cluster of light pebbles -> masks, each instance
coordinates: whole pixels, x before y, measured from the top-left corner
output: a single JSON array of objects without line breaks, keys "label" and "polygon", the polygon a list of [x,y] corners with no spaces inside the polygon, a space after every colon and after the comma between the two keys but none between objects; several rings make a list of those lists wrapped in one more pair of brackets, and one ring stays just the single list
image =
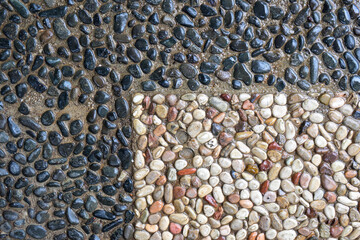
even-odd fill
[{"label": "cluster of light pebbles", "polygon": [[278,94],[222,94],[218,97],[191,93],[180,96],[158,94],[151,97],[138,93],[133,96],[132,119],[133,128],[136,135],[134,141],[134,186],[136,194],[134,208],[136,216],[134,239],[237,239],[250,239],[254,240],[271,239],[285,240],[320,239],[360,239],[360,214],[358,208],[360,182],[359,178],[360,148],[360,114],[357,94],[340,93],[333,95],[327,93],[306,95],[297,93],[292,95]]}]

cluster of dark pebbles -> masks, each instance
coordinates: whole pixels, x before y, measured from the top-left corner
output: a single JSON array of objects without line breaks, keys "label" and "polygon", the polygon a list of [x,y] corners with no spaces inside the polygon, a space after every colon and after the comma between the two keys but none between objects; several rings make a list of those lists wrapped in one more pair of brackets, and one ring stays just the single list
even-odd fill
[{"label": "cluster of dark pebbles", "polygon": [[116,41],[113,29],[107,30],[110,24],[122,29],[122,16],[128,5],[124,1],[92,0],[81,1],[65,0],[0,0],[0,95],[0,239],[88,240],[109,239],[113,240],[132,239],[134,228],[132,224],[135,214],[132,209],[134,188],[131,176],[131,166],[133,159],[133,153],[130,148],[132,129],[129,124],[129,106],[123,91],[129,89],[133,76],[124,74],[121,80],[120,75],[113,67],[117,65],[124,46]]}]

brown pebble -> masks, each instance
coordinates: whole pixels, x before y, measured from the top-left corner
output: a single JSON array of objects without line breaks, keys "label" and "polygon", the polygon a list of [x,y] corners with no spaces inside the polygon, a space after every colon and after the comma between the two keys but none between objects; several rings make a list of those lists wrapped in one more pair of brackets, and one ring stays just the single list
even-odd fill
[{"label": "brown pebble", "polygon": [[151,148],[156,148],[159,144],[158,139],[159,138],[153,135],[154,134],[149,134],[148,137],[148,146]]},{"label": "brown pebble", "polygon": [[338,154],[335,152],[327,152],[327,153],[323,155],[323,158],[322,156],[323,161],[330,163],[331,163],[335,162],[338,158]]},{"label": "brown pebble", "polygon": [[142,104],[144,108],[144,109],[148,110],[150,106],[151,100],[149,96],[145,96],[145,97]]},{"label": "brown pebble", "polygon": [[333,203],[335,202],[337,197],[335,193],[333,192],[327,192],[324,194],[324,198],[329,202],[327,203]]},{"label": "brown pebble", "polygon": [[100,76],[94,76],[92,79],[95,85],[100,88],[104,87],[106,84],[106,79]]},{"label": "brown pebble", "polygon": [[235,193],[231,194],[227,197],[227,198],[229,202],[234,204],[239,202],[240,200],[240,195]]},{"label": "brown pebble", "polygon": [[243,109],[246,110],[254,110],[255,108],[253,103],[252,103],[248,100],[244,101],[244,102],[242,106]]},{"label": "brown pebble", "polygon": [[218,113],[218,109],[217,111],[215,108],[209,107],[211,108],[207,108],[206,111],[206,117],[210,119],[214,118]]},{"label": "brown pebble", "polygon": [[294,173],[291,178],[292,182],[294,185],[298,185],[300,180],[301,174],[303,173],[299,172],[298,173]]},{"label": "brown pebble", "polygon": [[265,160],[260,164],[259,169],[262,171],[268,171],[272,166],[273,165],[271,161],[267,160]]},{"label": "brown pebble", "polygon": [[270,181],[268,180],[267,180],[263,182],[260,187],[260,191],[263,195],[264,194],[268,191]]},{"label": "brown pebble", "polygon": [[229,144],[233,139],[233,136],[227,133],[223,132],[221,132],[218,138],[220,145],[225,146]]},{"label": "brown pebble", "polygon": [[357,171],[353,170],[349,170],[345,172],[345,177],[348,178],[353,178],[357,176]]},{"label": "brown pebble", "polygon": [[331,178],[333,177],[323,174],[321,176],[321,181],[322,185],[324,188],[325,189],[329,191],[335,191],[337,187],[337,183]]},{"label": "brown pebble", "polygon": [[216,116],[213,118],[213,122],[218,124],[222,122],[224,119],[226,115],[223,111],[222,113],[220,113]]},{"label": "brown pebble", "polygon": [[198,197],[197,196],[197,190],[194,188],[189,188],[188,190],[187,188],[186,195],[186,196],[190,198],[190,199]]},{"label": "brown pebble", "polygon": [[167,151],[165,151],[162,156],[162,160],[165,162],[169,162],[173,161],[176,157],[176,154],[173,152],[169,150]]},{"label": "brown pebble", "polygon": [[340,236],[344,229],[343,227],[336,225],[338,226],[332,226],[330,229],[330,233],[332,237],[336,238]]},{"label": "brown pebble", "polygon": [[196,188],[199,188],[202,184],[201,180],[196,176],[194,176],[193,178],[192,176],[191,182],[192,186]]},{"label": "brown pebble", "polygon": [[177,119],[178,110],[174,107],[170,107],[169,109],[167,118],[169,122],[175,121],[176,117]]},{"label": "brown pebble", "polygon": [[47,30],[45,31],[41,34],[40,39],[41,43],[45,43],[49,41],[53,36],[54,35],[52,31],[51,30]]},{"label": "brown pebble", "polygon": [[159,200],[160,201],[156,201],[150,206],[149,210],[151,214],[153,214],[161,211],[164,205],[164,203],[163,202]]},{"label": "brown pebble", "polygon": [[154,135],[158,137],[165,133],[166,131],[166,126],[162,124],[161,124],[157,127],[156,127],[154,131],[153,130]]},{"label": "brown pebble", "polygon": [[165,184],[167,180],[166,178],[167,177],[163,175],[159,177],[156,182],[156,185],[161,186]]},{"label": "brown pebble", "polygon": [[288,208],[289,204],[290,204],[288,199],[285,197],[277,197],[277,199],[276,199],[279,206],[284,209]]},{"label": "brown pebble", "polygon": [[310,218],[315,218],[317,216],[317,212],[312,208],[310,207],[306,209],[306,216],[308,216]]},{"label": "brown pebble", "polygon": [[181,198],[185,195],[185,191],[186,191],[184,187],[179,186],[175,186],[177,187],[174,187],[173,191],[173,195],[175,199],[177,199]]},{"label": "brown pebble", "polygon": [[248,240],[255,240],[258,234],[257,232],[253,232],[249,235]]}]

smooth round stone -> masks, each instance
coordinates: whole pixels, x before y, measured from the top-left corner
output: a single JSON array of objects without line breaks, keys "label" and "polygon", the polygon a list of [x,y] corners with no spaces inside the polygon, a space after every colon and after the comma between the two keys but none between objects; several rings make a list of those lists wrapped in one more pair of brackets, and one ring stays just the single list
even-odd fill
[{"label": "smooth round stone", "polygon": [[210,177],[210,173],[208,169],[206,168],[199,168],[197,171],[197,175],[200,179],[204,180],[208,180]]},{"label": "smooth round stone", "polygon": [[289,180],[282,180],[281,183],[281,189],[284,191],[290,193],[288,192],[293,192],[295,191],[295,187],[293,183]]},{"label": "smooth round stone", "polygon": [[273,116],[277,118],[281,118],[285,116],[287,112],[287,106],[275,105],[272,110],[272,112]]},{"label": "smooth round stone", "polygon": [[325,138],[321,136],[317,136],[315,139],[315,143],[318,147],[323,148],[327,146],[327,142]]},{"label": "smooth round stone", "polygon": [[286,179],[290,177],[292,173],[292,168],[288,166],[287,166],[283,168],[282,168],[279,175],[281,179]]},{"label": "smooth round stone", "polygon": [[288,139],[293,139],[295,136],[296,132],[295,127],[291,121],[286,121],[285,124],[285,137]]},{"label": "smooth round stone", "polygon": [[345,163],[341,161],[338,160],[338,161],[333,162],[331,165],[331,167],[334,172],[338,172],[344,170],[345,168]]},{"label": "smooth round stone", "polygon": [[318,113],[311,113],[309,117],[310,121],[314,123],[322,123],[324,119],[324,116],[322,114]]},{"label": "smooth round stone", "polygon": [[291,229],[295,228],[298,224],[298,221],[296,219],[292,218],[288,218],[284,220],[283,225],[284,229],[288,230]]},{"label": "smooth round stone", "polygon": [[295,151],[297,147],[296,141],[294,140],[289,140],[285,143],[284,147],[285,151],[288,151],[286,152],[291,153]]},{"label": "smooth round stone", "polygon": [[267,239],[271,240],[276,238],[277,234],[277,231],[275,229],[271,229],[265,232],[267,233],[265,234],[266,238]]},{"label": "smooth round stone", "polygon": [[262,203],[262,196],[260,192],[261,191],[251,191],[250,196],[251,201],[256,205],[261,205]]},{"label": "smooth round stone", "polygon": [[314,177],[310,180],[309,185],[309,190],[310,192],[314,192],[318,190],[321,184],[320,178],[317,176],[315,177]]},{"label": "smooth round stone", "polygon": [[26,229],[27,234],[32,237],[36,239],[44,239],[42,238],[46,237],[47,232],[46,229],[39,225],[29,225]]},{"label": "smooth round stone", "polygon": [[187,129],[187,133],[188,133],[190,137],[194,138],[198,136],[201,133],[202,129],[202,123],[198,121],[195,121],[193,122],[189,125]]},{"label": "smooth round stone", "polygon": [[324,212],[327,218],[330,219],[334,219],[336,215],[336,213],[335,208],[331,205],[326,205],[324,209]]},{"label": "smooth round stone", "polygon": [[295,239],[297,235],[296,231],[292,230],[286,230],[279,232],[277,236],[278,239],[281,240],[293,240]]},{"label": "smooth round stone", "polygon": [[220,158],[219,161],[219,165],[223,168],[229,168],[231,165],[232,164],[230,159],[226,158]]},{"label": "smooth round stone", "polygon": [[267,108],[271,106],[273,104],[274,100],[274,98],[272,94],[267,94],[263,96],[259,99],[259,106],[263,108]]},{"label": "smooth round stone", "polygon": [[329,105],[330,107],[335,109],[338,108],[342,107],[345,103],[345,99],[340,97],[334,97],[336,98],[331,98],[329,102]]},{"label": "smooth round stone", "polygon": [[312,99],[306,99],[302,104],[302,108],[303,106],[304,110],[308,111],[312,111],[318,108],[319,104],[316,100]]},{"label": "smooth round stone", "polygon": [[196,137],[200,144],[202,144],[212,139],[213,138],[213,134],[210,132],[203,132],[201,133]]}]

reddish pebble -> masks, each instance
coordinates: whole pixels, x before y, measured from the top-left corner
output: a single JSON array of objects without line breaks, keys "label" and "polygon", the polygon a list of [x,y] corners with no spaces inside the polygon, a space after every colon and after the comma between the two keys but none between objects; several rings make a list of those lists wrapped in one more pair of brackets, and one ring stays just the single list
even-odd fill
[{"label": "reddish pebble", "polygon": [[221,132],[218,138],[218,139],[221,146],[225,146],[229,144],[233,139],[233,136],[225,132]]},{"label": "reddish pebble", "polygon": [[303,189],[307,189],[309,185],[311,179],[311,175],[305,172],[305,173],[302,174],[300,178],[300,185]]},{"label": "reddish pebble", "polygon": [[231,100],[231,95],[226,93],[224,93],[219,96],[225,101],[230,102]]},{"label": "reddish pebble", "polygon": [[160,176],[156,182],[156,185],[161,186],[165,184],[167,180],[165,176]]},{"label": "reddish pebble", "polygon": [[240,118],[241,121],[246,122],[247,122],[247,116],[244,110],[240,109],[238,111]]},{"label": "reddish pebble", "polygon": [[322,174],[321,177],[321,181],[323,188],[329,191],[335,191],[338,185],[333,179],[332,177],[324,174]]},{"label": "reddish pebble", "polygon": [[153,160],[152,154],[149,148],[147,148],[145,152],[145,163],[148,164]]},{"label": "reddish pebble", "polygon": [[330,233],[332,237],[336,238],[340,236],[343,231],[344,230],[342,226],[340,226],[336,225],[338,226],[332,226],[330,229]]},{"label": "reddish pebble", "polygon": [[268,180],[267,180],[263,182],[260,187],[260,191],[263,195],[264,194],[268,191],[270,181]]},{"label": "reddish pebble", "polygon": [[208,108],[207,107],[206,113],[206,117],[210,119],[214,118],[218,113],[218,112],[219,111],[214,108],[210,108],[212,107]]},{"label": "reddish pebble", "polygon": [[294,173],[291,178],[291,180],[294,185],[298,185],[300,180],[300,178],[302,173],[300,172],[296,173]]},{"label": "reddish pebble", "polygon": [[259,169],[262,171],[268,171],[272,166],[272,162],[268,160],[265,160],[260,164]]},{"label": "reddish pebble", "polygon": [[323,155],[322,160],[326,162],[331,163],[335,162],[338,158],[338,156],[337,152],[327,152],[327,153]]},{"label": "reddish pebble", "polygon": [[165,162],[169,162],[173,161],[176,157],[176,154],[173,152],[169,150],[167,151],[165,151],[162,156],[162,160]]},{"label": "reddish pebble", "polygon": [[218,207],[218,205],[215,199],[210,195],[206,195],[205,198],[206,201],[211,205],[216,208]]},{"label": "reddish pebble", "polygon": [[175,199],[177,199],[182,198],[185,194],[185,190],[186,192],[185,188],[178,186],[177,186],[173,188],[173,195]]},{"label": "reddish pebble", "polygon": [[154,136],[153,134],[149,134],[148,137],[148,145],[150,148],[154,148],[158,146],[159,144],[158,137]]},{"label": "reddish pebble", "polygon": [[260,233],[257,237],[256,240],[265,240],[265,234],[264,233]]},{"label": "reddish pebble", "polygon": [[180,224],[172,223],[170,223],[170,232],[173,234],[178,234],[180,233],[182,229]]},{"label": "reddish pebble", "polygon": [[335,193],[333,192],[327,192],[324,194],[324,198],[329,202],[327,203],[334,203],[336,201],[337,197]]},{"label": "reddish pebble", "polygon": [[167,118],[169,122],[171,122],[175,120],[177,116],[178,112],[178,110],[174,107],[170,107],[170,109],[169,109]]},{"label": "reddish pebble", "polygon": [[298,229],[298,231],[301,235],[308,236],[312,233],[308,228],[305,227],[303,228]]},{"label": "reddish pebble", "polygon": [[233,194],[231,194],[227,197],[229,202],[234,204],[239,202],[240,200],[240,195],[235,193]]},{"label": "reddish pebble", "polygon": [[154,131],[153,130],[154,135],[158,137],[165,133],[166,131],[166,126],[161,124],[157,127],[156,127]]},{"label": "reddish pebble", "polygon": [[200,179],[196,176],[193,176],[191,180],[191,183],[193,187],[198,188],[202,185],[202,183]]},{"label": "reddish pebble", "polygon": [[142,106],[143,104],[144,109],[148,109],[150,106],[151,100],[149,96],[146,96],[143,101]]},{"label": "reddish pebble", "polygon": [[269,150],[276,150],[281,151],[282,149],[283,148],[276,143],[277,142],[273,142],[269,144],[268,149]]},{"label": "reddish pebble", "polygon": [[223,212],[223,208],[220,206],[217,211],[216,211],[212,217],[217,220],[220,220],[222,216]]},{"label": "reddish pebble", "polygon": [[223,236],[221,236],[216,240],[225,240],[227,239]]},{"label": "reddish pebble", "polygon": [[198,197],[197,196],[197,190],[194,188],[189,188],[188,190],[187,188],[186,195],[186,196],[190,198],[190,199]]},{"label": "reddish pebble", "polygon": [[310,218],[315,218],[317,215],[317,213],[313,208],[309,207],[311,208],[307,208],[306,211],[306,216],[308,216]]},{"label": "reddish pebble", "polygon": [[253,103],[252,103],[248,100],[244,101],[244,102],[242,106],[243,109],[246,110],[254,110],[255,108]]},{"label": "reddish pebble", "polygon": [[156,201],[150,206],[149,210],[151,214],[153,214],[161,211],[164,205],[165,204],[161,201]]},{"label": "reddish pebble", "polygon": [[224,119],[226,115],[223,111],[222,113],[220,113],[213,118],[213,122],[216,123],[221,123]]},{"label": "reddish pebble", "polygon": [[150,115],[154,115],[155,114],[156,104],[154,103],[150,103],[150,105],[148,111],[149,116]]},{"label": "reddish pebble", "polygon": [[357,171],[353,170],[349,170],[345,172],[345,177],[348,178],[352,178],[357,176]]},{"label": "reddish pebble", "polygon": [[178,175],[181,176],[193,174],[196,172],[196,168],[191,168],[187,169],[184,169],[177,172]]},{"label": "reddish pebble", "polygon": [[257,236],[258,233],[257,232],[253,232],[249,235],[248,240],[255,240]]}]

